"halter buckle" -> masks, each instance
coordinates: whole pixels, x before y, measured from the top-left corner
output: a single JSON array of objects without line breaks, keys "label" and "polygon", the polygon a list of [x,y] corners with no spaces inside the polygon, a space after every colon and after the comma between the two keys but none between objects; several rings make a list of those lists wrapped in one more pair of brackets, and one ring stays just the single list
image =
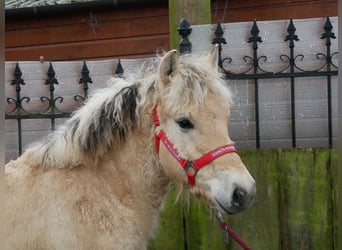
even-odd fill
[{"label": "halter buckle", "polygon": [[199,169],[198,169],[194,166],[192,161],[188,161],[186,167],[185,165],[184,169],[187,175],[189,184],[192,186],[196,185],[195,184],[195,178]]}]

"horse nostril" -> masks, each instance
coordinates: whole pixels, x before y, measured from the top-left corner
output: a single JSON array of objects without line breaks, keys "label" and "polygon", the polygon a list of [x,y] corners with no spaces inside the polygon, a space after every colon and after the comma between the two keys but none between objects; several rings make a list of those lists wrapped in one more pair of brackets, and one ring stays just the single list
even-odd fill
[{"label": "horse nostril", "polygon": [[234,206],[238,208],[241,207],[243,207],[246,199],[246,195],[247,195],[245,191],[239,188],[236,188],[233,193],[232,203],[233,205]]}]

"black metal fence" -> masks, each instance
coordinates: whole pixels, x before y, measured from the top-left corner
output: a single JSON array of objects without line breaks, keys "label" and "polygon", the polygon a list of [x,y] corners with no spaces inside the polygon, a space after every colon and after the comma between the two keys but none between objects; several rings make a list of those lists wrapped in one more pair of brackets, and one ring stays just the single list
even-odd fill
[{"label": "black metal fence", "polygon": [[[17,61],[13,75],[14,77],[10,84],[15,86],[16,97],[7,97],[6,100],[8,105],[6,106],[10,109],[5,114],[5,120],[17,120],[18,142],[18,151],[21,156],[23,148],[22,120],[29,119],[49,119],[51,123],[51,130],[55,130],[55,120],[59,118],[67,118],[71,116],[72,111],[67,112],[61,111],[57,104],[58,103],[62,103],[64,99],[62,96],[56,96],[55,90],[55,86],[59,84],[52,62],[50,62],[48,70],[46,74],[47,76],[45,83],[46,87],[49,91],[49,96],[41,96],[40,99],[41,103],[47,103],[46,108],[40,112],[30,112],[25,109],[23,103],[30,103],[31,98],[27,96],[22,96],[22,90],[21,85],[26,85],[25,81],[22,77],[22,72],[20,68],[20,65]],[[81,77],[78,84],[82,84],[83,93],[73,96],[74,101],[79,104],[82,104],[88,97],[89,84],[93,82],[90,76],[86,61],[84,61],[82,69],[80,73]],[[113,75],[117,75],[121,76],[123,73],[123,68],[119,60]]]},{"label": "black metal fence", "polygon": [[[255,135],[256,147],[260,149],[260,131],[259,108],[259,88],[258,84],[260,79],[267,79],[286,78],[290,79],[291,85],[291,116],[292,138],[292,147],[296,149],[296,128],[295,83],[297,78],[310,77],[326,77],[327,98],[328,128],[328,140],[329,149],[333,147],[332,109],[332,98],[331,77],[338,74],[338,67],[333,62],[332,58],[338,54],[338,52],[331,52],[331,39],[336,39],[331,22],[329,17],[327,17],[323,28],[324,30],[320,38],[325,40],[326,49],[325,53],[317,53],[316,56],[319,59],[324,59],[324,63],[316,69],[308,71],[303,69],[296,64],[297,60],[303,60],[304,54],[295,54],[295,42],[299,41],[299,37],[296,33],[296,28],[291,18],[287,30],[288,35],[284,38],[284,42],[288,42],[289,55],[283,54],[279,55],[281,61],[288,62],[283,68],[276,72],[270,72],[262,68],[261,62],[267,62],[267,56],[258,56],[258,44],[263,42],[259,34],[259,29],[256,21],[254,20],[250,33],[252,34],[246,41],[251,44],[253,51],[252,55],[245,55],[242,60],[251,66],[242,73],[235,73],[228,70],[224,65],[229,65],[233,60],[229,57],[222,57],[222,48],[228,44],[223,36],[224,32],[220,23],[218,23],[214,31],[214,37],[211,44],[218,44],[219,48],[219,66],[224,73],[227,80],[236,80],[249,79],[254,81],[255,115]],[[192,47],[189,37],[192,31],[191,26],[187,20],[182,19],[178,30],[181,37],[180,46],[181,53],[191,53]]]},{"label": "black metal fence", "polygon": [[[219,48],[219,66],[224,73],[227,80],[248,79],[254,82],[255,113],[255,136],[256,148],[260,148],[259,93],[259,82],[261,79],[282,78],[290,79],[291,97],[291,108],[292,147],[296,148],[296,126],[295,83],[298,78],[309,77],[326,77],[327,102],[328,124],[328,144],[331,149],[333,147],[332,116],[332,98],[331,77],[338,74],[337,65],[333,62],[332,58],[337,56],[337,52],[331,52],[331,39],[336,39],[335,35],[332,31],[333,27],[328,16],[323,28],[324,32],[320,38],[325,40],[326,50],[324,53],[317,53],[316,57],[320,59],[324,58],[324,64],[314,70],[306,71],[297,65],[297,60],[303,60],[304,54],[295,54],[295,45],[299,38],[296,34],[296,27],[291,19],[287,29],[288,34],[283,41],[288,43],[289,53],[279,55],[281,61],[286,62],[285,67],[276,72],[269,72],[262,67],[262,63],[267,60],[267,56],[258,56],[258,44],[263,42],[259,34],[259,29],[256,21],[252,21],[251,36],[245,40],[251,45],[253,51],[252,55],[246,55],[242,58],[248,67],[244,72],[236,73],[228,70],[227,67],[233,60],[229,57],[223,57],[222,52],[223,46],[228,46],[224,36],[224,32],[220,23],[217,24],[214,33],[212,44],[218,44]],[[5,120],[17,120],[18,142],[18,146],[19,156],[22,152],[22,120],[27,119],[50,119],[51,123],[51,129],[55,129],[55,119],[69,117],[71,112],[61,111],[58,107],[57,103],[63,103],[63,96],[56,96],[55,90],[55,86],[59,84],[54,71],[53,65],[50,61],[45,84],[49,91],[49,96],[41,96],[39,100],[43,103],[48,104],[46,109],[40,112],[29,112],[25,110],[23,103],[30,103],[30,97],[22,95],[21,87],[25,84],[19,63],[17,63],[13,74],[13,80],[9,83],[15,87],[16,96],[6,98],[8,111],[5,114]],[[192,31],[191,26],[187,20],[183,19],[180,23],[178,30],[181,37],[180,48],[180,53],[190,53],[192,49],[192,45],[188,38]],[[79,84],[83,84],[83,94],[73,96],[74,102],[81,103],[87,98],[89,86],[92,82],[86,62],[84,62],[80,75]],[[115,70],[115,74],[122,75],[124,71],[119,59],[119,61]]]}]

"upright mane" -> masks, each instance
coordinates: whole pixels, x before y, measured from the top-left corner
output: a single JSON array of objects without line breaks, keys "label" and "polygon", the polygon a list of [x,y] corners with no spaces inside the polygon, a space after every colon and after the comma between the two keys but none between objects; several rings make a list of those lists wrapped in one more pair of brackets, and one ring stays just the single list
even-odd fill
[{"label": "upright mane", "polygon": [[85,161],[95,160],[102,157],[106,153],[109,148],[115,148],[126,138],[128,133],[138,125],[138,108],[140,97],[138,91],[139,84],[129,82],[120,78],[112,78],[106,88],[96,90],[89,100],[79,110],[75,111],[70,119],[63,125],[49,135],[46,139],[31,145],[28,149],[28,155],[36,164],[46,167],[54,166],[59,167],[74,167],[80,165]]},{"label": "upright mane", "polygon": [[153,103],[158,98],[162,98],[167,105],[166,109],[175,111],[196,104],[200,104],[205,98],[209,92],[213,94],[229,105],[232,99],[229,89],[225,86],[221,76],[217,71],[213,71],[199,56],[193,55],[180,56],[181,63],[181,67],[177,76],[173,80],[178,82],[171,88],[167,88],[156,97],[154,93],[158,85],[159,80],[155,68],[137,79],[128,80],[120,78],[112,78],[108,83],[108,87],[96,91],[89,99],[83,107],[73,113],[72,117],[63,125],[49,135],[45,140],[32,144],[28,149],[28,155],[35,164],[47,167],[73,167],[82,165],[85,160],[95,162],[106,154],[109,149],[114,149],[124,141],[128,134],[138,126],[140,118],[139,113],[140,108],[147,103]]}]

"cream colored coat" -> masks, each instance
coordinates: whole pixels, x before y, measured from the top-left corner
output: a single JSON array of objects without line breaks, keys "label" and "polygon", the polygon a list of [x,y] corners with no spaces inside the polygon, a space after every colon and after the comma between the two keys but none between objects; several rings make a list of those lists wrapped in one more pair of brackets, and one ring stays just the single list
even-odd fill
[{"label": "cream colored coat", "polygon": [[[159,129],[154,127],[152,109],[158,101],[160,119],[166,132],[182,155],[188,159],[196,158],[223,143],[231,143],[227,130],[229,111],[230,93],[223,85],[215,68],[218,50],[214,49],[205,59],[197,59],[197,65],[191,57],[181,65],[176,51],[169,51],[162,59],[156,75],[134,83],[119,79],[113,80],[114,84],[94,95],[85,106],[75,113],[67,123],[49,136],[46,140],[33,145],[17,160],[9,162],[6,167],[5,202],[5,241],[2,250],[20,250],[56,249],[60,250],[145,249],[148,238],[153,236],[157,223],[159,212],[170,181],[182,185],[188,189],[186,174],[177,162],[162,145],[158,155],[154,143],[154,132]],[[246,191],[246,200],[241,209],[248,207],[255,193],[255,183],[236,153],[219,158],[199,172],[196,178],[196,186],[189,189],[193,193],[202,197],[222,211],[232,213],[234,188],[239,185]],[[190,116],[195,125],[194,130],[186,131],[177,127],[177,119],[181,116]],[[211,119],[203,119],[203,113]],[[209,126],[215,130],[207,130]],[[195,133],[195,137],[187,138]]]}]

